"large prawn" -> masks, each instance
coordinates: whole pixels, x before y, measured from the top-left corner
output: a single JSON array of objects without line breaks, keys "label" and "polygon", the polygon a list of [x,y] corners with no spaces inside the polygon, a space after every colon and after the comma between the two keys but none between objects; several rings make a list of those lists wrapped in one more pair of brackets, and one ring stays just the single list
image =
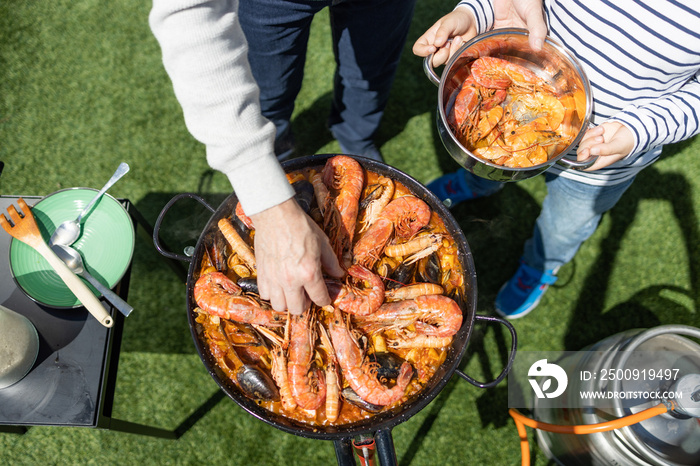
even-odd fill
[{"label": "large prawn", "polygon": [[462,324],[463,314],[458,304],[449,297],[441,295],[423,295],[416,298],[383,304],[377,311],[368,316],[355,316],[352,321],[365,331],[371,333],[389,329],[404,329],[410,326],[414,326],[416,334],[439,337],[450,337],[457,333]]},{"label": "large prawn", "polygon": [[330,191],[336,195],[327,203],[324,215],[324,230],[329,234],[329,238],[334,251],[341,262],[343,254],[351,248],[359,209],[359,200],[362,192],[364,181],[364,172],[360,164],[349,156],[337,155],[327,160],[326,164],[323,170],[323,181]]},{"label": "large prawn", "polygon": [[262,326],[254,325],[255,329],[270,340],[273,346],[270,350],[272,365],[270,372],[279,390],[281,403],[284,409],[291,412],[298,406],[293,396],[291,387],[289,382],[287,358],[284,348],[286,344],[276,333],[267,328]]},{"label": "large prawn", "polygon": [[405,362],[401,365],[399,374],[393,387],[389,388],[381,384],[376,376],[376,366],[365,357],[356,340],[348,328],[341,312],[336,308],[329,326],[329,331],[335,353],[345,379],[356,394],[365,402],[381,406],[387,406],[400,400],[404,395],[413,374],[413,369],[409,363]]},{"label": "large prawn", "polygon": [[464,81],[459,92],[456,96],[449,117],[449,121],[458,133],[466,140],[473,144],[488,134],[500,119],[503,113],[500,105],[505,99],[508,92],[504,89],[491,89],[477,84],[474,77],[470,75]]},{"label": "large prawn", "polygon": [[313,410],[320,408],[325,403],[326,391],[326,386],[324,374],[318,367],[310,367],[313,360],[316,336],[315,329],[315,323],[311,322],[313,313],[310,308],[300,316],[290,316],[288,359],[287,368],[289,381],[293,397],[296,402],[302,409]]},{"label": "large prawn", "polygon": [[407,239],[413,236],[430,221],[431,212],[429,206],[422,200],[414,196],[407,195],[394,199],[383,209],[379,217],[357,242],[353,250],[355,262],[371,269],[380,257],[387,243],[394,233],[399,239]]},{"label": "large prawn", "polygon": [[364,289],[353,285],[348,282],[344,285],[327,279],[326,283],[329,293],[334,305],[338,307],[345,312],[356,315],[367,315],[377,310],[382,304],[384,300],[385,287],[381,277],[373,273],[366,268],[357,264],[355,264],[348,268],[348,273],[352,278],[361,280],[369,283],[369,287]]},{"label": "large prawn", "polygon": [[471,71],[474,81],[481,86],[492,89],[509,89],[524,92],[530,92],[541,89],[554,93],[555,89],[543,79],[530,70],[522,66],[504,59],[488,56],[477,58],[471,65]]},{"label": "large prawn", "polygon": [[369,191],[368,195],[361,201],[360,208],[363,209],[364,214],[360,220],[361,225],[360,232],[366,231],[369,227],[379,216],[381,212],[389,203],[393,197],[395,190],[394,182],[389,177],[380,176],[376,184],[367,187],[368,192]]},{"label": "large prawn", "polygon": [[279,327],[284,325],[287,314],[274,311],[266,304],[262,303],[254,298],[243,294],[241,288],[224,274],[220,272],[213,272],[202,275],[196,282],[194,288],[194,298],[199,308],[208,314],[242,323],[256,324],[271,327]]}]

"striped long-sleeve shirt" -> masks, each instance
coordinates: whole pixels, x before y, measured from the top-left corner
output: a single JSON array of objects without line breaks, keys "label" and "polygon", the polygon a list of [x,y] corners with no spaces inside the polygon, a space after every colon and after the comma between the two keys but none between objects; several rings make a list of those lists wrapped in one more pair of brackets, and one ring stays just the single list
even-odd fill
[{"label": "striped long-sleeve shirt", "polygon": [[[592,172],[576,171],[556,164],[549,170],[570,178],[596,185],[616,184],[625,181],[659,158],[663,145],[684,140],[700,132],[700,0],[545,0],[544,7],[550,36],[558,40],[579,59],[591,84],[594,102],[593,123],[597,125],[607,121],[620,121],[634,133],[635,145],[629,156],[606,168]],[[466,0],[457,6],[469,8],[475,15],[479,34],[489,30],[495,21],[491,0]]]}]

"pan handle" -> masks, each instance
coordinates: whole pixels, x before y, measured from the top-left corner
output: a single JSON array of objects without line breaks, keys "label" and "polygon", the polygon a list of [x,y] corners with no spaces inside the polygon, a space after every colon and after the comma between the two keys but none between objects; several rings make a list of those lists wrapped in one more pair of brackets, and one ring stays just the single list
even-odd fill
[{"label": "pan handle", "polygon": [[506,366],[496,379],[490,382],[479,382],[477,381],[458,369],[455,372],[465,380],[475,386],[482,388],[493,388],[505,378],[512,366],[515,358],[517,346],[517,334],[512,324],[506,320],[493,316],[484,316],[476,314],[474,320],[499,323],[507,327],[511,335],[511,349]]},{"label": "pan handle", "polygon": [[201,196],[191,193],[183,193],[175,196],[167,203],[161,211],[156,221],[153,232],[153,241],[156,248],[160,253],[162,255],[168,258],[183,261],[189,262],[191,261],[190,257],[184,255],[171,252],[165,249],[160,241],[159,234],[162,222],[166,214],[175,203],[184,198],[194,199],[213,213],[215,213],[215,209],[208,204]]}]

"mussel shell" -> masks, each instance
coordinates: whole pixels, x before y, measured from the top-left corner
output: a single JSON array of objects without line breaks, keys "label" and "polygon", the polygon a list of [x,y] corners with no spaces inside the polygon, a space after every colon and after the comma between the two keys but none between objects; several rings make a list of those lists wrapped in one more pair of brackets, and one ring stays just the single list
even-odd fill
[{"label": "mussel shell", "polygon": [[345,387],[341,392],[342,397],[349,403],[369,412],[378,412],[384,408],[381,406],[369,403],[361,399],[354,391],[351,387]]},{"label": "mussel shell", "polygon": [[239,278],[236,283],[242,290],[243,292],[250,293],[259,294],[257,279],[250,277],[244,278]]},{"label": "mussel shell", "polygon": [[441,272],[440,259],[437,252],[433,252],[427,257],[419,261],[420,265],[418,269],[417,275],[420,281],[437,284],[441,284]]},{"label": "mussel shell", "polygon": [[312,204],[315,198],[313,186],[309,181],[305,180],[299,180],[292,184],[296,192],[295,197],[296,200],[305,213],[310,214]]},{"label": "mussel shell", "polygon": [[241,221],[239,217],[235,215],[235,210],[232,216],[231,215],[231,220],[237,231],[240,233],[241,237],[246,243],[251,244],[251,232],[249,228]]},{"label": "mussel shell", "polygon": [[226,273],[227,269],[228,269],[226,253],[227,249],[227,242],[221,233],[217,231],[214,234],[211,240],[207,244],[205,252],[212,266],[219,272]]},{"label": "mussel shell", "polygon": [[377,185],[368,187],[369,193],[360,201],[359,206],[361,210],[366,209],[371,202],[377,199],[381,196],[383,189],[382,185]]},{"label": "mussel shell", "polygon": [[261,370],[256,367],[249,365],[244,365],[237,371],[236,378],[238,385],[245,394],[250,398],[271,401],[276,401],[280,399],[279,391],[271,377]]},{"label": "mussel shell", "polygon": [[454,288],[448,295],[448,297],[454,300],[458,305],[461,309],[465,309],[467,305],[467,303],[466,298],[461,288]]},{"label": "mussel shell", "polygon": [[389,277],[391,280],[387,281],[385,285],[387,289],[393,289],[398,288],[407,284],[411,283],[417,267],[417,261],[411,264],[407,264],[403,262],[396,267]]},{"label": "mussel shell", "polygon": [[388,352],[378,352],[369,356],[369,359],[377,363],[377,377],[382,383],[386,383],[391,379],[396,379],[399,375],[401,366],[405,361],[394,353]]}]

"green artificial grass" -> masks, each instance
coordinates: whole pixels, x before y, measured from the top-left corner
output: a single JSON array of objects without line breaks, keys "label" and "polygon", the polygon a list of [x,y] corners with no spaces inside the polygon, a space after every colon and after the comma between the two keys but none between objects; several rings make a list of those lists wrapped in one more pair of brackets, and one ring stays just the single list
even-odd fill
[{"label": "green artificial grass", "polygon": [[[129,198],[152,224],[165,203],[180,192],[197,192],[216,204],[231,192],[226,178],[207,167],[203,147],[189,135],[147,22],[150,2],[66,0],[27,2],[0,2],[0,160],[6,164],[0,180],[1,194],[46,195],[63,188],[78,186],[100,188],[122,160],[131,164],[131,171],[109,191],[114,197]],[[114,409],[114,417],[173,430],[210,401],[213,406],[176,441],[86,428],[32,427],[23,435],[0,433],[0,462],[7,464],[334,464],[335,458],[332,442],[306,439],[282,432],[250,416],[229,399],[217,399],[218,388],[196,355],[187,324],[184,286],[155,251],[148,236],[137,237],[129,300],[136,309],[125,325]],[[515,322],[521,351],[577,350],[623,330],[669,324],[700,325],[700,239],[698,213],[700,202],[700,138],[667,147],[661,160],[643,173],[568,266],[534,313]],[[520,451],[516,430],[508,415],[506,382],[491,390],[478,389],[454,376],[436,399],[421,412],[392,430],[400,465],[520,464]],[[423,74],[422,61],[409,51],[414,40],[440,16],[454,7],[454,0],[420,1],[378,140],[387,162],[425,182],[457,168],[439,141],[435,128],[436,88]],[[493,314],[493,298],[504,281],[514,272],[522,245],[529,235],[545,192],[543,176],[508,185],[495,196],[458,206],[453,211],[471,246],[477,270],[480,314]],[[324,125],[330,101],[333,64],[326,11],[314,20],[304,84],[293,121],[300,155],[338,151]],[[491,379],[502,369],[509,342],[507,331],[497,326],[478,325],[461,367],[476,379]],[[179,249],[195,242],[209,214],[193,204],[169,221],[166,238]],[[549,464],[529,429],[534,465]]]}]

